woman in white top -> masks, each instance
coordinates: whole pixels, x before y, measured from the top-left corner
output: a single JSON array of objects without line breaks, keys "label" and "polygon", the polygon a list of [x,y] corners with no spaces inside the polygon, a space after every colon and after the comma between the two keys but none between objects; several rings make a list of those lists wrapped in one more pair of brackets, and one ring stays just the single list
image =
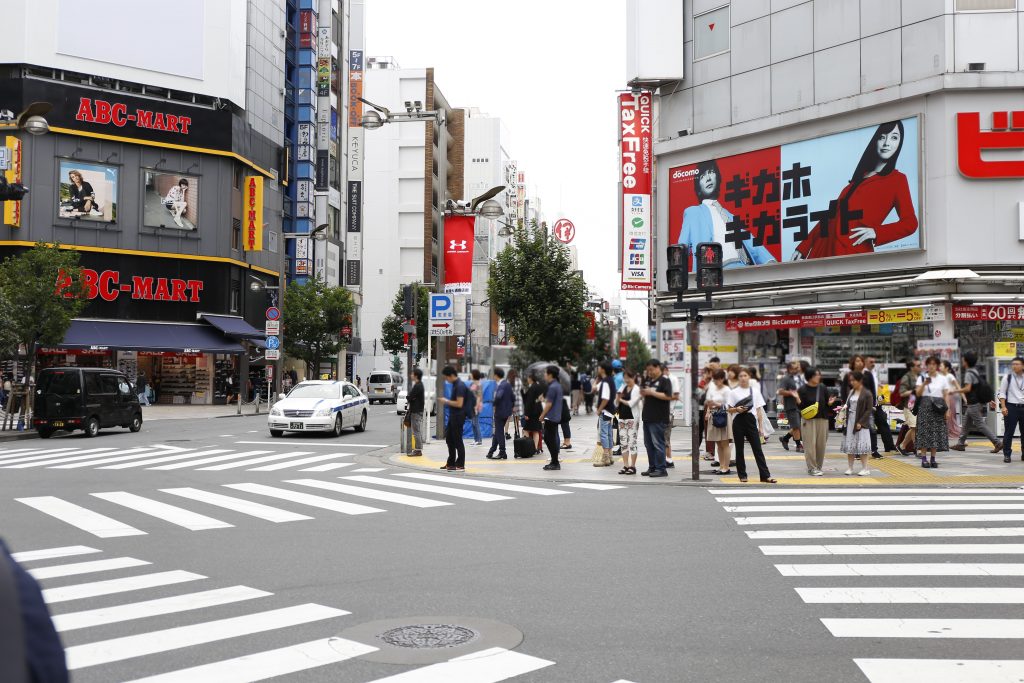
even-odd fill
[{"label": "woman in white top", "polygon": [[730,438],[733,416],[725,411],[726,425],[721,427],[715,426],[713,416],[717,411],[725,409],[728,395],[730,389],[726,382],[726,372],[720,368],[712,373],[712,381],[706,390],[705,401],[706,439],[709,444],[714,444],[719,457],[719,466],[711,473],[721,475],[732,474],[729,465],[731,458]]},{"label": "woman in white top", "polygon": [[941,360],[939,371],[949,382],[950,386],[946,401],[948,408],[946,415],[947,432],[950,440],[959,440],[961,433],[961,407],[962,399],[961,388],[952,365],[948,360]]},{"label": "woman in white top", "polygon": [[[915,393],[917,397],[918,413],[916,443],[921,455],[921,467],[932,468],[938,467],[935,458],[936,452],[949,451],[948,431],[946,422],[947,398],[952,388],[949,378],[939,373],[940,358],[931,355],[925,362],[926,372],[918,378]],[[926,453],[930,453],[930,464]]]},{"label": "woman in white top", "polygon": [[771,477],[761,445],[761,437],[756,418],[758,409],[763,409],[765,401],[761,393],[752,386],[750,374],[746,368],[741,368],[738,374],[738,386],[727,393],[726,400],[727,411],[733,415],[732,433],[736,448],[737,473],[740,482],[748,482],[744,456],[744,441],[748,442],[754,454],[759,472],[760,481],[764,483],[778,483]]},{"label": "woman in white top", "polygon": [[[756,417],[759,431],[763,444],[767,442],[767,438],[774,433],[774,429],[765,411],[764,406],[757,411]],[[751,378],[750,382],[755,392],[759,393],[763,396],[758,369],[754,366],[749,366],[748,371]]]},{"label": "woman in white top", "polygon": [[641,397],[640,389],[636,382],[636,372],[627,369],[624,373],[625,382],[622,389],[615,397],[622,450],[623,468],[617,473],[626,475],[637,474],[635,465],[638,455],[637,436]]},{"label": "woman in white top", "polygon": [[871,473],[867,464],[872,452],[870,434],[870,426],[873,420],[874,397],[871,391],[863,386],[864,374],[859,370],[851,370],[846,376],[845,380],[848,386],[847,397],[845,402],[846,414],[846,424],[841,449],[848,456],[848,468],[844,473],[849,476],[854,473],[853,468],[855,459],[861,459],[861,470],[856,474],[868,477]]}]

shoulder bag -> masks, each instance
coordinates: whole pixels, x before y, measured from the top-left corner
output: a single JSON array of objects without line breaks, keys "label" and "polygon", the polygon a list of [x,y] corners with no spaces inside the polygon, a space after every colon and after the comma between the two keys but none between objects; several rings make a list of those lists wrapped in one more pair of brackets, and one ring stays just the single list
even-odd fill
[{"label": "shoulder bag", "polygon": [[808,420],[817,417],[819,410],[821,394],[821,386],[819,385],[815,397],[816,399],[814,403],[800,410],[801,417]]}]

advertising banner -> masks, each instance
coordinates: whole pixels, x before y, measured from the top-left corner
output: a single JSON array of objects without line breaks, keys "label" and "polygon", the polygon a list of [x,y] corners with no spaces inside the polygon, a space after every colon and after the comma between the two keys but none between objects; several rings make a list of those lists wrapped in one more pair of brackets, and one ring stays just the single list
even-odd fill
[{"label": "advertising banner", "polygon": [[444,228],[444,292],[455,294],[470,294],[472,281],[472,259],[474,239],[474,216],[451,215],[445,217]]},{"label": "advertising banner", "polygon": [[[6,142],[5,147],[8,151],[9,165],[3,172],[8,183],[22,183],[22,149],[21,142],[16,136],[6,136]],[[4,224],[13,227],[21,227],[21,201],[4,201],[3,206],[3,218]]]},{"label": "advertising banner", "polygon": [[348,81],[349,95],[349,128],[360,127],[363,113],[363,103],[357,98],[361,98],[363,89],[363,52],[359,50],[349,50],[349,77]]},{"label": "advertising banner", "polygon": [[119,171],[118,167],[63,159],[59,162],[58,199],[58,217],[63,219],[84,220],[109,223],[116,221]]},{"label": "advertising banner", "polygon": [[652,96],[650,92],[642,92],[638,94],[624,93],[619,96],[620,126],[620,178],[622,190],[622,229],[621,290],[650,290],[653,284],[651,205],[653,153],[652,148]]},{"label": "advertising banner", "polygon": [[243,211],[245,216],[244,221],[244,251],[261,251],[263,242],[263,176],[244,176],[244,188]]},{"label": "advertising banner", "polygon": [[766,317],[734,318],[726,321],[726,330],[731,331],[760,330],[777,330],[795,328],[808,328],[865,325],[869,323],[867,311],[851,311],[842,313],[828,314],[812,314]]},{"label": "advertising banner", "polygon": [[989,320],[999,320],[1024,321],[1024,305],[1007,304],[1007,305],[974,306],[966,305],[953,305],[952,310],[952,320],[968,320],[972,321]]},{"label": "advertising banner", "polygon": [[776,263],[921,248],[920,222],[919,119],[913,117],[832,135],[673,168],[669,170],[669,210],[668,243],[695,246],[702,242],[722,243],[725,269]]},{"label": "advertising banner", "polygon": [[199,177],[146,170],[144,174],[145,180],[144,210],[143,225],[150,227],[178,229],[195,232],[198,228]]}]

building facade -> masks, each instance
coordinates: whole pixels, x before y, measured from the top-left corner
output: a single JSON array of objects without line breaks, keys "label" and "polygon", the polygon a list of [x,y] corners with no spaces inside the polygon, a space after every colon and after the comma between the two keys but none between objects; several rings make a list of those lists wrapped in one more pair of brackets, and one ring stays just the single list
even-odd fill
[{"label": "building facade", "polygon": [[[774,379],[787,358],[804,358],[819,366],[830,382],[840,375],[852,353],[871,354],[897,375],[905,357],[933,352],[955,361],[964,350],[975,350],[993,373],[1024,325],[1020,264],[1024,255],[1020,193],[1024,167],[998,151],[1024,147],[1019,89],[1024,83],[1024,14],[1013,0],[977,0],[734,2],[695,0],[683,3],[684,62],[675,77],[657,83],[638,72],[630,76],[632,88],[655,90],[656,235],[659,272],[665,273],[665,245],[719,242],[726,262],[725,284],[701,328],[703,356],[760,366],[767,395],[775,395]],[[667,296],[659,302],[659,349],[685,367],[685,345]]]}]

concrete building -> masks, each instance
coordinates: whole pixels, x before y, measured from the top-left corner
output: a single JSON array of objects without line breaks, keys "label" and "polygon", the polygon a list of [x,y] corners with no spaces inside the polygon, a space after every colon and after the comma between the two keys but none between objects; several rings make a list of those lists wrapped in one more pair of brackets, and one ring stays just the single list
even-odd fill
[{"label": "concrete building", "polygon": [[[706,316],[701,347],[713,336],[721,360],[760,366],[767,396],[775,395],[775,376],[786,358],[808,358],[834,382],[853,352],[873,355],[896,375],[905,356],[934,352],[955,360],[963,350],[975,350],[994,373],[1024,314],[1018,266],[1024,258],[1020,186],[1024,165],[990,150],[1024,148],[1019,92],[1024,83],[1024,10],[1013,0],[811,0],[786,2],[695,0],[683,2],[683,23],[657,36],[651,54],[685,45],[683,62],[645,71],[631,61],[630,86],[655,92],[656,230],[659,271],[665,273],[665,244],[716,241],[723,244],[727,262],[725,287]],[[634,35],[645,36],[644,22],[679,15],[678,0],[643,4],[648,15],[633,15]],[[678,341],[680,330],[664,295],[659,310],[660,342]]]}]

